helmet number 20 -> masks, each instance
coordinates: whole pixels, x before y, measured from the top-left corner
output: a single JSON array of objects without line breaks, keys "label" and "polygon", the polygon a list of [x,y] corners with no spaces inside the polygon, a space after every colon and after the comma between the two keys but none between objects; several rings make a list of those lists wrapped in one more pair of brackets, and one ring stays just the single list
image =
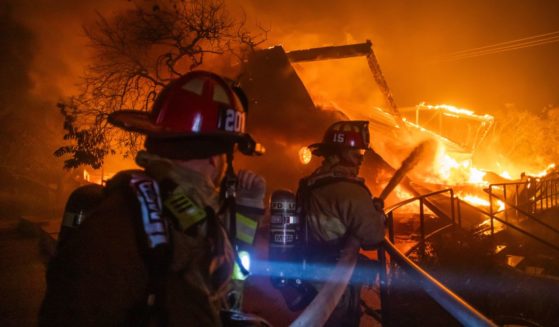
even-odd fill
[{"label": "helmet number 20", "polygon": [[343,143],[345,140],[345,134],[343,133],[335,133],[333,136],[333,142],[338,143]]},{"label": "helmet number 20", "polygon": [[226,131],[233,132],[244,132],[245,118],[245,113],[243,112],[236,111],[232,109],[227,109],[226,114],[224,128]]}]

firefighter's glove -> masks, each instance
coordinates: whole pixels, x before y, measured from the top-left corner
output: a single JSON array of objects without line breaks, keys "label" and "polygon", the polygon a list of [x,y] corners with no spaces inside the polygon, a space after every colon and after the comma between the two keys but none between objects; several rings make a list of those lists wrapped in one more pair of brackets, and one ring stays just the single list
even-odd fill
[{"label": "firefighter's glove", "polygon": [[382,213],[384,213],[384,201],[383,199],[374,197],[373,200],[373,204],[376,210]]},{"label": "firefighter's glove", "polygon": [[264,203],[264,199],[266,191],[266,180],[261,176],[252,171],[248,170],[240,170],[237,175],[238,182],[237,183],[237,203],[244,206],[256,208],[263,209],[265,208]]}]

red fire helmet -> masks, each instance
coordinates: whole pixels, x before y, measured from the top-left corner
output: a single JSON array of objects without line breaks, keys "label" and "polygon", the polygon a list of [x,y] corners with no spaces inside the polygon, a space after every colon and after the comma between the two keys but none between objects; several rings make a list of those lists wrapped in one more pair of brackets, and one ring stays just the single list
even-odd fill
[{"label": "red fire helmet", "polygon": [[160,93],[155,101],[151,113],[135,110],[120,110],[109,115],[108,120],[112,124],[125,130],[144,134],[153,139],[215,139],[245,144],[247,142],[256,144],[245,131],[247,108],[246,98],[240,89],[231,86],[221,77],[213,73],[205,71],[193,71],[182,76],[167,85]]},{"label": "red fire helmet", "polygon": [[313,154],[319,156],[324,156],[327,149],[340,149],[344,148],[369,150],[369,138],[370,140],[368,125],[368,121],[338,121],[330,126],[325,133],[322,142],[313,144],[309,146]]}]

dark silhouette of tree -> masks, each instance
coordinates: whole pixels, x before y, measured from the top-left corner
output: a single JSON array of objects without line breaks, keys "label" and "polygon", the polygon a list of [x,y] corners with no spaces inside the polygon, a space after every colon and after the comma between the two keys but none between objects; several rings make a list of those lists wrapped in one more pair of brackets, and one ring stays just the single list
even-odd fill
[{"label": "dark silhouette of tree", "polygon": [[265,40],[267,31],[261,27],[255,36],[245,28],[245,16],[238,19],[232,17],[225,7],[222,0],[166,0],[148,9],[137,6],[108,18],[99,13],[93,25],[84,28],[92,47],[93,61],[87,68],[80,85],[80,93],[58,104],[60,111],[64,117],[65,140],[70,143],[55,150],[55,156],[71,156],[65,162],[64,167],[71,168],[86,164],[99,169],[106,154],[120,153],[125,156],[134,154],[142,144],[141,136],[119,130],[107,124],[107,116],[115,110],[126,109],[148,110],[158,92],[171,80],[203,64],[209,56],[221,55],[240,60],[250,51]]}]

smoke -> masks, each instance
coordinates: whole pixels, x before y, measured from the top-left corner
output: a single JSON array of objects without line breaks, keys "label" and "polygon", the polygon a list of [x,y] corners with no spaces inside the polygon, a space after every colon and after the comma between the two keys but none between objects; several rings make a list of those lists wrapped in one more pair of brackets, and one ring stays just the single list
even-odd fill
[{"label": "smoke", "polygon": [[496,122],[486,141],[476,154],[474,160],[486,169],[498,172],[507,171],[513,178],[518,178],[522,172],[530,175],[538,173],[559,160],[559,150],[556,145],[559,140],[559,132],[557,128],[559,121],[559,107],[544,108],[538,115],[510,104],[505,108],[495,112]]},{"label": "smoke", "polygon": [[[0,79],[0,148],[2,152],[0,159],[0,177],[4,181],[0,190],[0,211],[5,215],[27,214],[40,212],[42,214],[51,213],[56,205],[61,206],[64,196],[61,182],[67,175],[62,169],[62,162],[52,155],[62,140],[62,120],[56,108],[56,102],[70,90],[72,85],[69,81],[76,78],[72,70],[72,56],[83,52],[82,48],[76,48],[75,37],[70,37],[77,29],[71,25],[74,20],[77,24],[77,18],[71,18],[75,8],[71,1],[8,1],[0,4],[0,64],[2,68]],[[68,24],[66,29],[56,27],[62,26],[63,22]]]},{"label": "smoke", "polygon": [[0,54],[0,62],[3,66],[2,73],[0,77],[0,120],[13,112],[14,108],[20,107],[24,100],[25,91],[31,87],[31,81],[28,72],[30,65],[29,58],[31,58],[33,42],[34,42],[32,32],[15,21],[9,7],[5,6],[0,9],[0,32],[3,36],[0,40],[0,49],[4,49]]},{"label": "smoke", "polygon": [[399,106],[411,106],[423,101],[431,103],[448,103],[463,107],[479,109],[483,111],[511,102],[532,110],[538,110],[548,103],[558,103],[559,99],[552,86],[559,84],[559,75],[544,70],[553,66],[553,58],[559,51],[559,43],[515,52],[449,63],[437,59],[447,53],[559,30],[559,2],[513,2],[501,0],[489,3],[480,1],[432,1],[426,2],[394,1],[387,2],[356,0],[350,2],[332,1],[295,1],[265,2],[253,0],[240,1],[249,17],[254,17],[270,26],[270,41],[279,40],[286,50],[358,42],[371,39],[380,62]]},{"label": "smoke", "polygon": [[[491,56],[451,63],[437,62],[436,58],[446,53],[558,29],[557,3],[524,4],[507,2],[435,1],[427,3],[400,1],[383,2],[359,0],[349,2],[333,1],[282,1],[231,0],[225,3],[234,17],[246,17],[248,27],[260,33],[259,25],[268,31],[268,40],[261,47],[282,44],[285,51],[330,45],[339,45],[372,40],[374,50],[397,104],[402,107],[415,105],[423,100],[432,103],[448,103],[490,113],[505,103],[516,103],[533,111],[549,103],[559,103],[555,89],[559,76],[549,70],[557,49],[556,45],[497,56]],[[42,102],[40,112],[49,117],[58,117],[54,104],[61,98],[73,94],[91,54],[81,28],[96,18],[96,11],[106,15],[135,4],[151,7],[156,1],[142,0],[132,1],[10,0],[2,6],[2,24],[16,24],[20,30],[6,30],[2,38],[3,45],[14,50],[0,54],[9,74],[3,74],[0,110],[0,118],[17,108],[25,108],[18,101]],[[376,107],[385,106],[363,57],[336,61],[297,64],[294,68],[308,88],[313,101],[320,106],[329,110],[324,113],[305,113],[308,119],[300,119],[301,108],[279,108],[266,117],[249,117],[249,127],[266,119],[281,123],[274,130],[254,131],[269,148],[266,164],[297,161],[298,147],[320,140],[324,130],[332,120],[347,117],[359,119]],[[374,129],[372,133],[373,146],[381,153],[394,152],[394,158],[388,158],[393,165],[398,164],[419,140],[396,140],[396,145],[384,142],[380,134],[389,134],[384,129]],[[233,78],[241,67],[215,67]],[[289,146],[289,159],[275,157],[274,152]],[[316,160],[309,166],[299,166],[293,176],[311,171]],[[29,112],[29,121],[33,120],[32,108],[18,111]]]}]

